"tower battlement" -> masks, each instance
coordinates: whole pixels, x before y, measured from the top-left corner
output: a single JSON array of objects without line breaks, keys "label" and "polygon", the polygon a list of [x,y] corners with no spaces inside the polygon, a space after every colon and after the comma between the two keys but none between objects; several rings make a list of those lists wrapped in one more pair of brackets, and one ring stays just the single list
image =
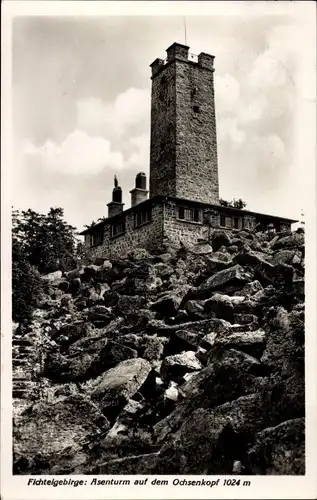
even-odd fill
[{"label": "tower battlement", "polygon": [[166,50],[167,54],[166,59],[156,58],[150,66],[152,69],[152,79],[159,72],[168,64],[176,59],[180,61],[186,62],[199,65],[202,68],[209,69],[210,71],[214,71],[213,63],[215,56],[202,52],[198,55],[189,52],[189,47],[175,42]]}]

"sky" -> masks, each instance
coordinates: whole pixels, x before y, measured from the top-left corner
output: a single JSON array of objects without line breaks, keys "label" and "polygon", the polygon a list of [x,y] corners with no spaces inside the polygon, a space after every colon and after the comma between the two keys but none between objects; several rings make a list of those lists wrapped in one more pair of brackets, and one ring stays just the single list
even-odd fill
[{"label": "sky", "polygon": [[[130,207],[130,191],[134,186],[135,175],[141,171],[149,173],[151,63],[158,57],[165,58],[167,48],[175,41],[184,43],[184,17],[179,10],[179,15],[167,16],[141,15],[125,16],[16,16],[12,25],[12,70],[13,148],[14,154],[12,204],[15,208],[25,209],[30,208],[43,213],[53,206],[63,207],[66,220],[79,229],[107,214],[107,204],[111,199],[114,174],[119,178],[126,209]],[[253,12],[249,14],[186,16],[186,41],[192,53],[206,52],[215,56],[215,87],[220,195],[224,199],[243,198],[249,210],[295,218],[300,218],[301,209],[305,210],[310,183],[305,128],[311,107],[315,105],[314,87],[307,85],[310,70],[314,70],[314,58],[308,56],[304,43],[314,40],[312,28],[288,10],[289,2],[278,15]]]}]

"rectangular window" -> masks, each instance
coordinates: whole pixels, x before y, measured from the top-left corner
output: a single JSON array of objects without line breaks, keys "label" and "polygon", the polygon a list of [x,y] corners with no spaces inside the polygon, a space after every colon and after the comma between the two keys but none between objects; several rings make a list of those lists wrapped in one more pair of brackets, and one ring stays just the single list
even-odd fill
[{"label": "rectangular window", "polygon": [[187,208],[180,206],[177,209],[177,218],[181,220],[184,220],[193,222],[202,223],[203,219],[203,214],[202,209],[194,208]]},{"label": "rectangular window", "polygon": [[152,211],[151,207],[149,208],[137,211],[134,215],[134,227],[138,227],[152,220]]},{"label": "rectangular window", "polygon": [[178,207],[178,218],[182,220],[185,219],[185,211],[184,207]]},{"label": "rectangular window", "polygon": [[234,217],[233,220],[233,225],[235,229],[239,229],[239,221],[238,217]]},{"label": "rectangular window", "polygon": [[197,209],[194,209],[193,212],[193,220],[196,222],[201,222],[201,217],[202,213],[201,210]]},{"label": "rectangular window", "polygon": [[226,217],[226,224],[225,224],[227,228],[232,228],[233,224],[233,222],[232,217]]},{"label": "rectangular window", "polygon": [[243,228],[250,229],[252,228],[252,223],[250,219],[244,217],[243,220]]},{"label": "rectangular window", "polygon": [[113,237],[124,233],[126,229],[125,226],[125,219],[120,219],[116,221],[111,225],[111,236]]},{"label": "rectangular window", "polygon": [[225,227],[226,225],[226,219],[225,215],[220,215],[220,226]]},{"label": "rectangular window", "polygon": [[103,229],[92,233],[91,238],[91,246],[96,246],[102,244],[103,240]]}]

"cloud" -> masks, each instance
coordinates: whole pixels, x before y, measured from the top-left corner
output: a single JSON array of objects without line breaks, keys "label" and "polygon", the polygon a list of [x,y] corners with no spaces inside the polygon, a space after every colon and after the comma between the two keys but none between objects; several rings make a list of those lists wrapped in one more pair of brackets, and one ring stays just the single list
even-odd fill
[{"label": "cloud", "polygon": [[280,86],[284,85],[287,77],[285,68],[280,60],[272,50],[267,50],[259,55],[255,62],[252,70],[248,78],[248,83],[251,88],[266,88]]},{"label": "cloud", "polygon": [[100,99],[92,97],[80,100],[76,102],[77,116],[77,122],[79,127],[89,133],[101,133],[111,136],[117,136],[121,137],[129,127],[137,125],[148,120],[150,111],[150,94],[148,89],[137,89],[132,87],[117,96],[114,102],[104,102]]},{"label": "cloud", "polygon": [[[131,137],[131,127],[137,128],[132,132],[138,132],[138,125],[143,133],[142,121],[149,120],[149,108],[150,102],[148,89],[137,89],[131,87],[125,92],[119,94],[113,102],[106,102],[94,97],[76,101],[77,119],[77,128],[68,134],[66,138],[60,143],[52,140],[46,140],[41,146],[36,146],[29,140],[24,140],[21,149],[21,158],[27,162],[34,158],[44,169],[48,169],[68,175],[96,175],[106,168],[117,171],[133,169],[147,169],[149,158],[149,135],[144,133]],[[129,129],[130,133],[127,138],[122,138]]]},{"label": "cloud", "polygon": [[220,114],[228,111],[232,113],[239,104],[240,98],[240,85],[238,81],[230,74],[226,73],[226,74],[219,76],[215,76],[215,93],[217,101],[217,110]]},{"label": "cloud", "polygon": [[270,49],[282,63],[286,64],[295,58],[297,58],[300,56],[302,49],[301,43],[299,43],[303,36],[303,28],[300,24],[296,23],[285,25],[272,27],[267,36],[268,42]]},{"label": "cloud", "polygon": [[114,104],[114,124],[120,132],[121,128],[123,128],[141,121],[148,118],[150,110],[150,95],[148,89],[140,89],[130,88],[124,93],[118,95]]},{"label": "cloud", "polygon": [[277,160],[283,160],[285,156],[285,146],[283,142],[279,136],[275,134],[271,134],[269,135],[264,137],[259,140],[259,144],[261,149],[262,149],[262,152],[272,156]]},{"label": "cloud", "polygon": [[243,113],[240,114],[239,119],[240,124],[246,124],[260,120],[265,112],[265,108],[268,104],[265,95],[261,94],[256,96],[256,98],[250,101],[244,108]]},{"label": "cloud", "polygon": [[95,174],[99,172],[106,166],[112,169],[121,169],[123,165],[123,157],[121,153],[117,151],[112,151],[110,142],[102,137],[92,137],[82,130],[73,130],[62,143],[58,144],[52,141],[46,141],[41,147],[36,147],[29,141],[25,142],[21,154],[27,157],[34,156],[40,160],[43,167],[51,169],[67,175]]},{"label": "cloud", "polygon": [[130,151],[130,154],[125,164],[127,168],[139,169],[137,171],[143,171],[147,172],[149,163],[150,151],[150,139],[147,133],[137,137],[133,137],[129,139],[128,143],[128,147]]},{"label": "cloud", "polygon": [[246,140],[246,135],[244,131],[238,128],[237,122],[236,118],[230,117],[223,118],[219,121],[218,132],[218,140],[221,141],[229,140],[229,141],[233,147],[240,146]]},{"label": "cloud", "polygon": [[148,172],[149,152],[149,138],[148,134],[132,137],[126,140],[125,151],[118,151],[111,147],[110,142],[100,137],[91,137],[85,131],[75,130],[60,144],[48,140],[42,145],[37,147],[29,140],[23,142],[15,159],[15,168],[12,173],[14,199],[13,204],[18,208],[23,208],[30,205],[32,199],[32,208],[41,212],[47,211],[50,206],[62,206],[65,210],[65,217],[74,225],[78,227],[90,220],[95,220],[101,215],[106,215],[107,211],[106,203],[110,201],[113,185],[113,174],[116,173],[123,191],[123,199],[127,207],[131,206],[129,191],[133,188],[135,176],[140,171]]},{"label": "cloud", "polygon": [[50,141],[46,141],[42,146],[36,147],[31,141],[25,140],[21,148],[21,157],[25,164],[35,159],[41,166],[44,170],[48,169],[56,173],[77,176],[86,175],[93,176],[105,169],[110,169],[114,171],[130,170],[131,169],[147,170],[149,158],[149,138],[147,134],[131,138],[127,141],[126,148],[126,156],[120,151],[113,150],[109,141],[101,137],[92,137],[82,130],[75,130],[60,144]]},{"label": "cloud", "polygon": [[91,97],[86,99],[80,100],[76,102],[77,125],[80,129],[85,131],[91,134],[95,134],[99,132],[101,128],[105,126],[110,127],[113,114],[113,112],[111,104],[103,102],[102,100],[98,98]]}]

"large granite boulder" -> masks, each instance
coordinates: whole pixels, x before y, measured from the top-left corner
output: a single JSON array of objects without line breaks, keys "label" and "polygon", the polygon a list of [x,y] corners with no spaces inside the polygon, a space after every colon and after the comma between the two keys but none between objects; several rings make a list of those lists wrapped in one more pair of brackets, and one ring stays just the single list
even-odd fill
[{"label": "large granite boulder", "polygon": [[304,367],[304,319],[302,314],[294,312],[289,313],[282,307],[273,308],[269,311],[267,320],[270,326],[266,341],[266,347],[261,359],[263,363],[271,366],[282,374],[293,374],[295,369],[303,373]]},{"label": "large granite boulder", "polygon": [[301,249],[304,245],[305,239],[305,237],[303,233],[298,233],[294,232],[287,236],[283,236],[283,232],[282,234],[272,246],[273,250],[284,249],[290,249],[297,248]]},{"label": "large granite boulder", "polygon": [[161,316],[166,317],[171,316],[175,316],[181,302],[181,298],[173,293],[167,293],[150,305],[150,309],[159,313]]},{"label": "large granite boulder", "polygon": [[177,431],[186,420],[192,412],[201,407],[206,408],[212,408],[250,393],[255,392],[259,376],[261,376],[262,366],[258,360],[244,353],[234,349],[230,349],[219,354],[215,353],[213,358],[207,366],[192,376],[189,380],[179,387],[179,392],[183,400],[170,415],[156,424],[154,428],[154,432],[156,437],[159,442],[164,442],[167,436]]},{"label": "large granite boulder", "polygon": [[151,370],[151,366],[149,362],[141,358],[133,358],[121,362],[95,379],[85,383],[83,387],[91,396],[92,400],[96,401],[103,412],[106,415],[111,419],[115,418],[120,410],[125,406],[127,402],[140,388],[147,378]]},{"label": "large granite boulder", "polygon": [[223,246],[229,246],[231,245],[231,241],[230,236],[229,236],[227,231],[221,230],[215,230],[212,232],[211,239],[211,243],[213,251],[216,252],[220,248]]},{"label": "large granite boulder", "polygon": [[245,465],[245,469],[249,474],[266,475],[305,475],[305,422],[303,417],[298,419],[288,420],[274,427],[270,427],[263,430],[256,434],[254,444],[247,450],[247,459]]},{"label": "large granite boulder", "polygon": [[201,362],[197,358],[194,351],[185,351],[185,352],[166,357],[163,361],[161,368],[160,374],[163,381],[168,381],[172,379],[176,381],[182,380],[184,375],[189,372],[200,370],[202,366]]},{"label": "large granite boulder", "polygon": [[219,252],[215,252],[212,254],[208,255],[205,259],[208,273],[211,274],[220,271],[229,267],[233,265],[233,263],[232,256],[228,254],[221,252],[217,251]]},{"label": "large granite boulder", "polygon": [[96,404],[91,401],[83,395],[74,395],[62,398],[50,403],[43,401],[27,408],[21,416],[18,425],[14,426],[14,437],[15,441],[14,456],[14,473],[19,474],[78,474],[89,461],[89,449],[87,445],[92,439],[96,439],[98,435],[102,435],[109,427],[109,423]]},{"label": "large granite boulder", "polygon": [[91,307],[88,313],[88,319],[95,324],[106,324],[110,322],[115,317],[114,314],[110,308],[103,305],[97,305],[92,307]]},{"label": "large granite boulder", "polygon": [[54,285],[54,282],[58,281],[59,282],[62,278],[62,271],[58,270],[59,271],[52,272],[46,275],[44,275],[43,274],[42,279],[48,282],[52,285]]},{"label": "large granite boulder", "polygon": [[246,299],[242,296],[229,296],[224,294],[216,293],[212,295],[212,297],[204,302],[204,310],[208,313],[213,313],[214,317],[223,319],[230,322],[233,322],[233,316],[235,307],[242,303]]},{"label": "large granite boulder", "polygon": [[120,295],[117,302],[116,307],[117,310],[120,315],[126,316],[135,314],[135,313],[138,309],[142,309],[145,305],[146,304],[146,300],[143,296],[138,296]]},{"label": "large granite boulder", "polygon": [[108,341],[104,346],[98,353],[92,361],[87,374],[87,378],[91,378],[95,377],[119,364],[121,362],[133,358],[137,358],[138,354],[136,350],[123,344],[113,341]]},{"label": "large granite boulder", "polygon": [[209,277],[206,281],[201,284],[196,290],[190,291],[190,294],[199,298],[208,298],[211,292],[216,291],[221,291],[225,293],[232,293],[243,288],[245,284],[251,281],[253,277],[251,272],[244,269],[244,268],[237,264],[237,265],[228,268],[218,272]]},{"label": "large granite boulder", "polygon": [[[255,331],[236,332],[222,336],[216,336],[213,340],[209,339],[209,347],[211,350],[220,348],[225,349],[231,349],[231,348],[240,350],[256,358],[260,359],[262,355],[266,345],[266,332],[260,328],[259,330]],[[206,345],[206,339],[204,344],[204,337],[201,342],[202,346]]]}]

